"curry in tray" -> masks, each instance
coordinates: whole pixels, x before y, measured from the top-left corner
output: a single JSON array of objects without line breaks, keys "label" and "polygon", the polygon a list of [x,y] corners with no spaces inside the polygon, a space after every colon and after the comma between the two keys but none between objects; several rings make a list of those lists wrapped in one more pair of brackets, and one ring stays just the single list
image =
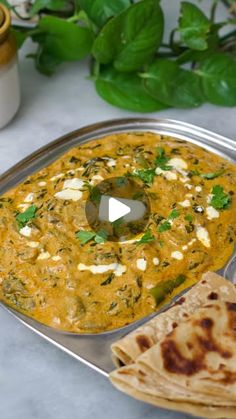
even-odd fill
[{"label": "curry in tray", "polygon": [[[99,332],[119,328],[154,312],[158,306],[197,281],[203,272],[222,268],[233,252],[236,236],[236,166],[207,150],[185,141],[149,133],[122,133],[95,140],[72,149],[49,166],[27,178],[24,182],[0,197],[0,287],[1,299],[7,304],[45,324],[56,328],[78,333]],[[92,231],[85,216],[86,201],[98,183],[112,177],[133,178],[149,198],[151,212],[145,230],[128,241],[108,241],[106,235]]]}]

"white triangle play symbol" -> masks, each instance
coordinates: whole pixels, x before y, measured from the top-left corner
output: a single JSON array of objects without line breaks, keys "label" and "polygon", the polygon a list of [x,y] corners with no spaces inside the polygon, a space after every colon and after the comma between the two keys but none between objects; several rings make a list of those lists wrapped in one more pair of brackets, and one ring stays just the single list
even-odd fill
[{"label": "white triangle play symbol", "polygon": [[131,212],[131,208],[127,205],[123,203],[119,200],[112,197],[110,197],[109,200],[109,215],[108,213],[109,218],[109,222],[113,222],[126,215],[130,213]]}]

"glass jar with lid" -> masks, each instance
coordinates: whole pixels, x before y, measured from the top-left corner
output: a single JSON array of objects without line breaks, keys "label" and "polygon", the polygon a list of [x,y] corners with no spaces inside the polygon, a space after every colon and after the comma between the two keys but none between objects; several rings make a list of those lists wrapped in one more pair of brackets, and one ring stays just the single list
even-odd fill
[{"label": "glass jar with lid", "polygon": [[17,49],[16,42],[13,35],[10,30],[11,22],[10,12],[5,6],[0,3],[0,128],[4,127],[13,117],[16,113],[20,104],[20,92],[19,77],[17,55]]}]

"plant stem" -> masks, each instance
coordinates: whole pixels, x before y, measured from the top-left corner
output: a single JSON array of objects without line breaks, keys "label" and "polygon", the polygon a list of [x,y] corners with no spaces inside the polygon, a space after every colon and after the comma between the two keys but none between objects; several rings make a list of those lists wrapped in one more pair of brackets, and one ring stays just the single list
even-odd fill
[{"label": "plant stem", "polygon": [[17,17],[21,20],[27,21],[32,19],[31,18],[30,16],[25,16],[25,17],[20,15],[17,10],[15,6],[12,6],[11,9]]},{"label": "plant stem", "polygon": [[163,52],[159,51],[158,52],[156,55],[157,57],[166,58],[171,57],[175,57],[179,55],[171,51],[167,52]]},{"label": "plant stem", "polygon": [[214,1],[211,8],[210,17],[211,22],[214,23],[215,19],[216,10],[218,5],[218,0],[214,0]]}]

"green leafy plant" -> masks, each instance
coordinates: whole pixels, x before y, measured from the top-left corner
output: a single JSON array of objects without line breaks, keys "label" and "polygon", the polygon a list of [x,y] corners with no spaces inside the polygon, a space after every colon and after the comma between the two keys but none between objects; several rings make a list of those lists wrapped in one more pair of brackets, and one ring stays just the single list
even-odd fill
[{"label": "green leafy plant", "polygon": [[[91,57],[90,79],[94,81],[97,93],[110,104],[128,110],[140,112],[149,112],[161,110],[168,107],[187,108],[197,107],[206,102],[223,106],[236,106],[236,2],[232,0],[209,0],[211,4],[209,17],[202,11],[201,7],[189,1],[182,1],[180,5],[180,13],[177,26],[170,31],[168,43],[163,41],[165,17],[159,0],[36,0],[29,3],[28,16],[21,17],[16,6],[12,6],[5,0],[0,0],[20,18],[27,20],[37,16],[35,26],[31,28],[24,27],[20,24],[15,24],[13,29],[19,47],[30,37],[36,45],[36,51],[30,55],[35,61],[37,69],[43,74],[52,75],[62,63],[81,60],[86,57]],[[223,21],[216,21],[216,11],[219,4],[226,6],[229,16]],[[168,170],[167,157],[160,154],[155,165],[163,170]],[[149,177],[148,183],[152,182],[152,173],[140,173],[140,176]],[[208,179],[214,179],[210,173]]]}]

